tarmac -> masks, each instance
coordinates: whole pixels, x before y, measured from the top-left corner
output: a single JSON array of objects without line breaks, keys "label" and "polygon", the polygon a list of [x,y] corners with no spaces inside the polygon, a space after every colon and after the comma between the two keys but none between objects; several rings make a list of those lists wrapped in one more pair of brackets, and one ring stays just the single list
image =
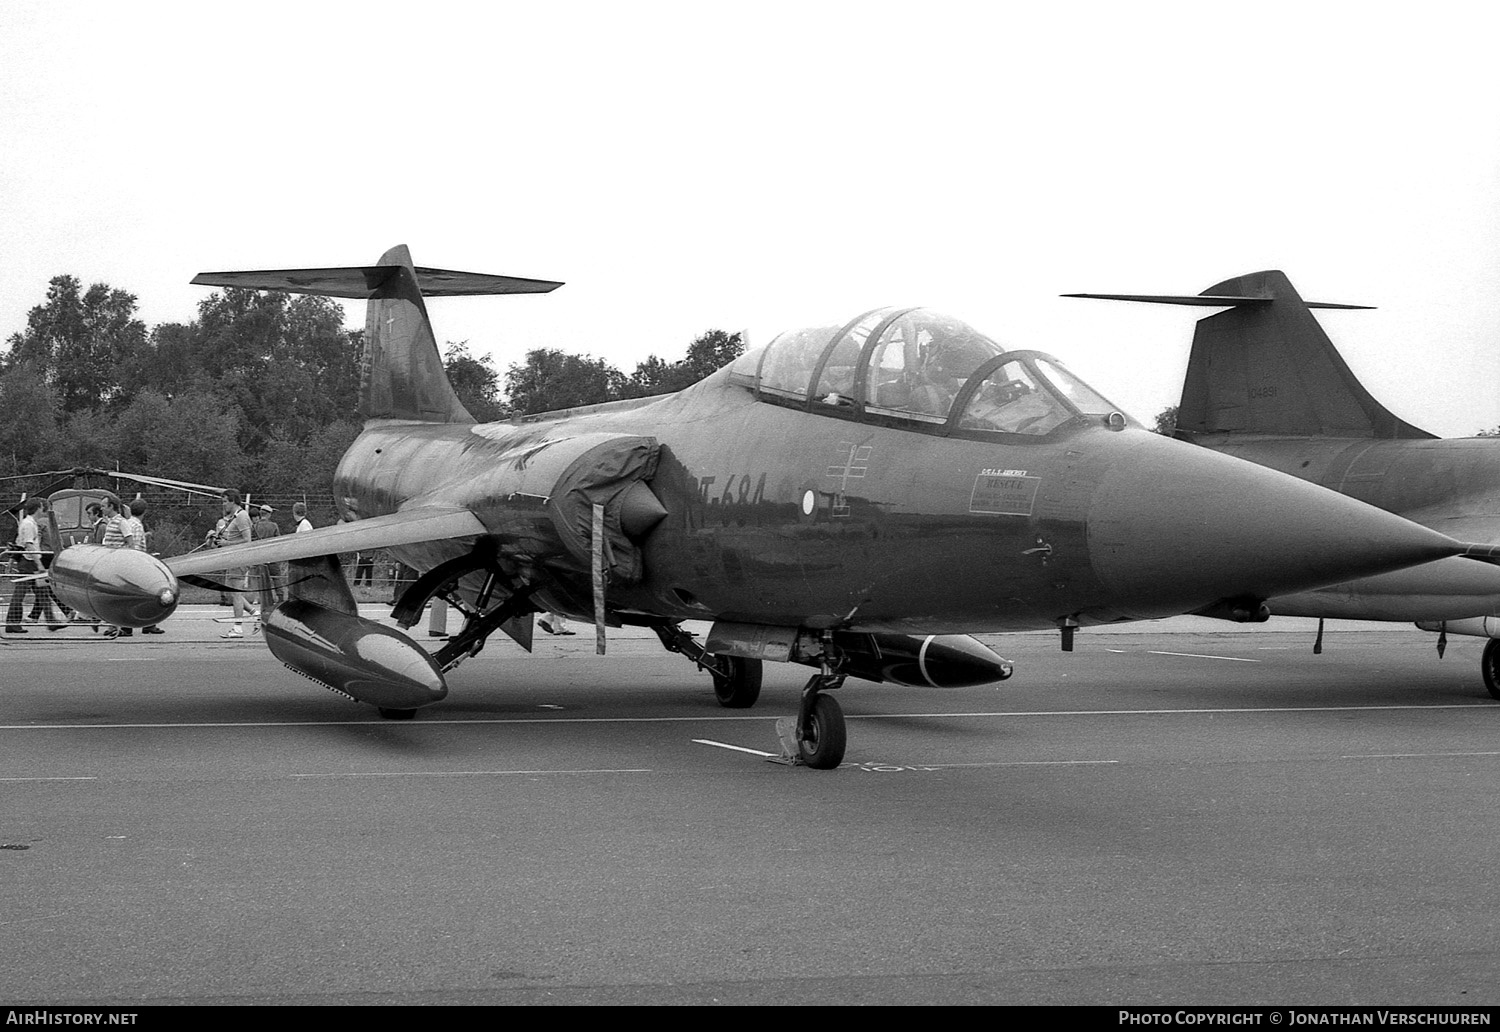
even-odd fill
[{"label": "tarmac", "polygon": [[0,640],[0,1005],[305,1004],[706,1004],[1495,1005],[1500,1002],[1500,887],[1491,875],[1500,820],[1500,708],[1479,682],[1480,639],[1453,638],[1439,660],[1432,635],[1393,625],[1329,624],[1323,655],[1312,655],[1313,621],[1240,626],[1189,618],[1079,633],[1076,652],[1061,653],[1055,633],[986,636],[1018,669],[997,687],[942,691],[849,683],[838,692],[850,725],[846,764],[827,773],[773,763],[776,718],[794,712],[805,669],[768,664],[762,701],[751,711],[718,708],[705,676],[640,633],[611,631],[608,656],[594,656],[592,630],[538,641],[531,657],[501,638],[450,675],[451,696],[411,721],[388,722],[284,669],[255,637],[225,642],[219,607],[186,607],[156,636],[104,641],[81,627]]}]

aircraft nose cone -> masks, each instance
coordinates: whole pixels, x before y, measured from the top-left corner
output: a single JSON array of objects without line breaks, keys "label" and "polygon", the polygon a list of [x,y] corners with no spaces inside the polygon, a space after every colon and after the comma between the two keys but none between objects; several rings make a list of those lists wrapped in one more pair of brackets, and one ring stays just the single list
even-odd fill
[{"label": "aircraft nose cone", "polygon": [[1444,535],[1368,505],[1282,473],[1147,432],[1119,443],[1131,450],[1110,465],[1090,503],[1087,526],[1088,550],[1095,573],[1129,616],[1146,617],[1193,611],[1223,599],[1245,596],[1261,599],[1401,568],[1457,554],[1462,548]]}]

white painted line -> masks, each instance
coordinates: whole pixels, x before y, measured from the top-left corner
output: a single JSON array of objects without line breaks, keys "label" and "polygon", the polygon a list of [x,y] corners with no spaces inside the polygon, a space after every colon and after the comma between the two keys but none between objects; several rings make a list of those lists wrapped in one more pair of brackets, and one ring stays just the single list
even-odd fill
[{"label": "white painted line", "polygon": [[1352,754],[1339,757],[1343,759],[1408,758],[1480,757],[1500,756],[1500,751],[1486,751],[1484,752],[1446,752],[1424,753],[1380,754]]},{"label": "white painted line", "polygon": [[700,744],[746,753],[763,757],[777,756],[778,754],[729,744],[710,740],[700,739],[691,740],[696,744]]},{"label": "white painted line", "polygon": [[1147,650],[1149,654],[1187,658],[1198,658],[1216,660],[1257,663],[1262,661],[1254,659],[1198,654],[1192,654],[1151,650]]},{"label": "white painted line", "polygon": [[289,774],[294,778],[367,778],[390,777],[453,777],[519,775],[556,775],[646,773],[654,771],[644,768],[626,769],[524,770],[462,771],[440,771],[321,773]]},{"label": "white painted line", "polygon": [[1021,766],[1088,765],[1107,765],[1118,764],[1122,761],[1112,760],[1078,760],[1056,761],[1003,761],[949,764],[935,764],[931,765],[934,769],[1002,767]]},{"label": "white painted line", "polygon": [[[339,721],[271,721],[156,723],[0,725],[0,731],[136,729],[237,729],[246,728],[385,727],[410,730],[497,725],[690,723],[775,721],[787,713],[756,716],[613,717],[540,717],[445,719],[426,719],[409,722],[391,722],[372,717]],[[1032,711],[985,711],[846,714],[846,720],[1066,717],[1285,713],[1479,709],[1500,712],[1500,704],[1491,701],[1462,704],[1414,704],[1270,707]]]},{"label": "white painted line", "polygon": [[71,777],[0,777],[0,782],[41,782],[64,781],[90,781],[97,780],[97,776],[75,776]]}]

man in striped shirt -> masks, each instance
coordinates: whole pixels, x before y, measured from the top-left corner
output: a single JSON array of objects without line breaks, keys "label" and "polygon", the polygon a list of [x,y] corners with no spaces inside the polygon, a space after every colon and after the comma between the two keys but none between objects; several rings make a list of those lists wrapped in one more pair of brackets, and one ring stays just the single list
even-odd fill
[{"label": "man in striped shirt", "polygon": [[[104,531],[102,543],[105,547],[116,548],[134,547],[134,525],[123,516],[121,503],[117,497],[111,494],[105,496],[101,501],[104,517]],[[132,636],[134,631],[130,628],[113,627],[105,633],[106,637]]]}]

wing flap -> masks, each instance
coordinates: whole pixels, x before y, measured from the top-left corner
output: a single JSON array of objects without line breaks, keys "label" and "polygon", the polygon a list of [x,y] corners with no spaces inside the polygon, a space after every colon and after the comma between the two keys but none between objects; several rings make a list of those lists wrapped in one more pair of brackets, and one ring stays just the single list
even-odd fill
[{"label": "wing flap", "polygon": [[167,566],[177,576],[200,575],[238,567],[303,559],[346,552],[376,549],[435,540],[481,536],[488,532],[482,522],[467,508],[423,506],[383,516],[213,550],[190,553],[165,560]]}]

